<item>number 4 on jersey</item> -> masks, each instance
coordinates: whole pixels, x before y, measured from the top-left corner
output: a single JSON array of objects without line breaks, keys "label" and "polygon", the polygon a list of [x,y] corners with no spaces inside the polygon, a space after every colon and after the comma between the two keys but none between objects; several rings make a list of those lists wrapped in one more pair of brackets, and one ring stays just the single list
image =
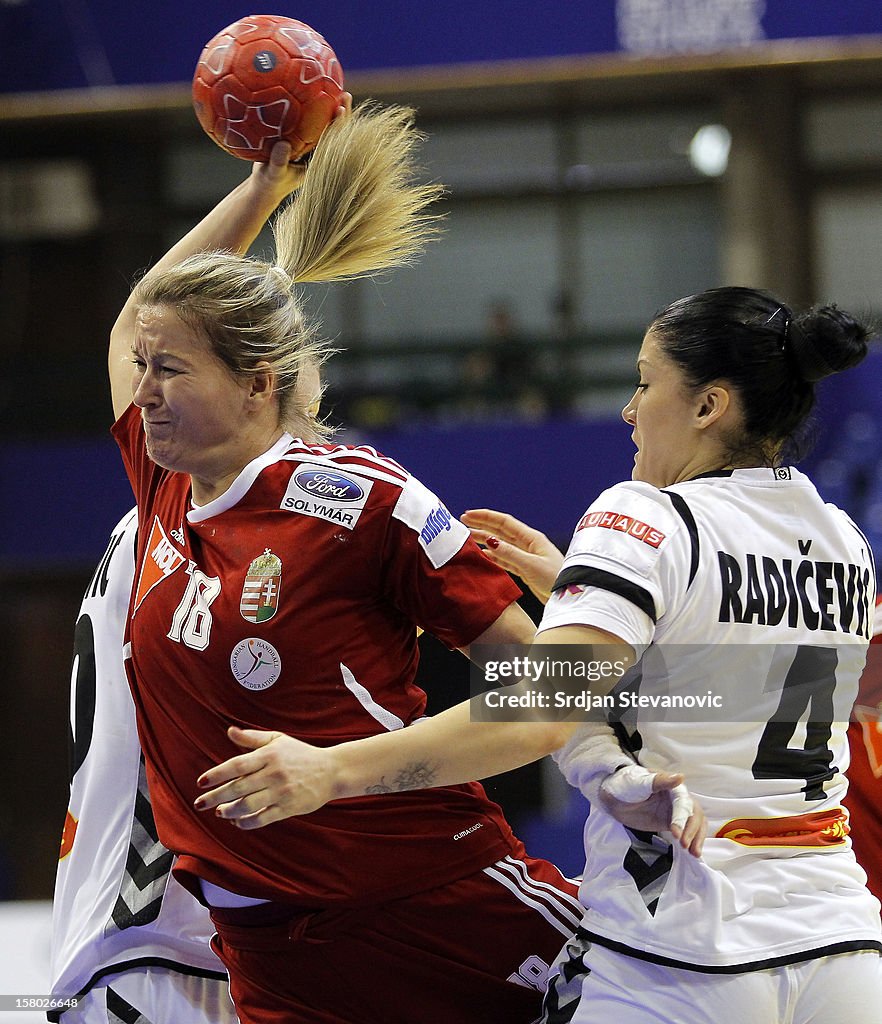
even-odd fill
[{"label": "number 4 on jersey", "polygon": [[[834,711],[833,695],[835,686],[838,655],[835,648],[800,646],[796,650],[783,682],[779,705],[764,729],[752,768],[754,779],[805,779],[803,790],[807,801],[824,799],[823,784],[835,776],[837,769],[832,765],[833,755],[829,747]],[[799,723],[807,711],[806,734],[802,748],[788,746]],[[789,655],[789,649],[783,648],[776,653],[776,658]]]}]

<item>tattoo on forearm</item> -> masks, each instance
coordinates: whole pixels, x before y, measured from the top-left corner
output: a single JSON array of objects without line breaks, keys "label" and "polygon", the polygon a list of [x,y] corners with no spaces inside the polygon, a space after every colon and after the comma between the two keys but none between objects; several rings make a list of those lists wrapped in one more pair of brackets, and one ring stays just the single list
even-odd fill
[{"label": "tattoo on forearm", "polygon": [[413,789],[428,788],[434,785],[439,765],[432,765],[427,761],[411,763],[401,770],[395,778],[395,787],[401,791]]},{"label": "tattoo on forearm", "polygon": [[439,766],[424,761],[411,764],[401,769],[395,777],[391,785],[387,783],[384,776],[375,784],[365,789],[365,793],[372,795],[426,788],[431,788],[435,783]]}]

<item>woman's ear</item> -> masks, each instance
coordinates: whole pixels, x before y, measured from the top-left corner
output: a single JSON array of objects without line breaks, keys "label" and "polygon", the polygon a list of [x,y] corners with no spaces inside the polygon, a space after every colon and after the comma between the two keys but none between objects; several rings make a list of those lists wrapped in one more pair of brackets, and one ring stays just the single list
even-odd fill
[{"label": "woman's ear", "polygon": [[732,405],[732,397],[729,389],[722,385],[718,384],[707,389],[700,397],[699,405],[696,414],[696,424],[699,429],[704,429],[718,422],[729,410]]},{"label": "woman's ear", "polygon": [[272,399],[274,394],[276,374],[268,362],[262,362],[257,364],[249,379],[249,398],[259,403]]}]

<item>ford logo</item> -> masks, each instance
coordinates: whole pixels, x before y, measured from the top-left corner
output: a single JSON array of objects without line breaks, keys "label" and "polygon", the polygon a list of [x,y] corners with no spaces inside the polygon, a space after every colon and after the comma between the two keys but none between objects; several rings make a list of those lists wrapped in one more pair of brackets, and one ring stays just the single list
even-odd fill
[{"label": "ford logo", "polygon": [[356,482],[344,476],[330,472],[322,471],[303,471],[295,475],[295,481],[300,488],[313,496],[342,501],[356,501],[364,496],[364,491]]}]

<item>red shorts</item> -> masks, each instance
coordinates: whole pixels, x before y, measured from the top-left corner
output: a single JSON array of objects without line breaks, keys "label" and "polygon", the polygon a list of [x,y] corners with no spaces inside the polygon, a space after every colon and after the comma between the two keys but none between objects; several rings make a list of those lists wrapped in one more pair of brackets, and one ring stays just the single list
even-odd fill
[{"label": "red shorts", "polygon": [[453,1024],[529,1024],[539,1016],[549,967],[582,918],[576,885],[547,861],[509,856],[477,873],[447,885],[375,907],[307,912],[275,904],[211,911],[217,934],[211,944],[230,972],[232,997],[242,1024]]}]

